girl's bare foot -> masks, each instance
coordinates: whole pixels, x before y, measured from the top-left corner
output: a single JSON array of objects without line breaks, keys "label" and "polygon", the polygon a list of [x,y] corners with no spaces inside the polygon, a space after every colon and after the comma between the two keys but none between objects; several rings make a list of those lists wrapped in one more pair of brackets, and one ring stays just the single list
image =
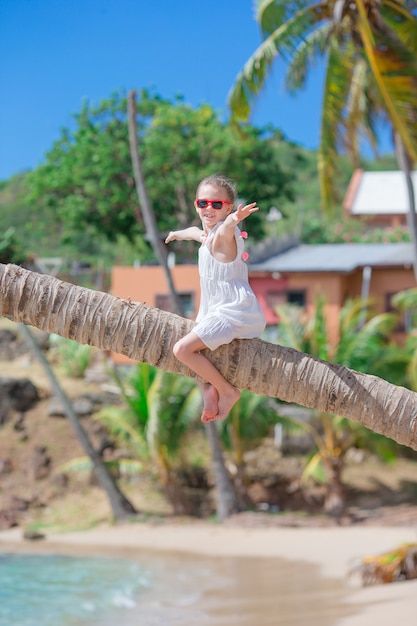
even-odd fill
[{"label": "girl's bare foot", "polygon": [[240,398],[241,394],[239,390],[233,387],[232,386],[232,391],[226,395],[222,395],[219,399],[218,406],[218,413],[214,416],[208,419],[201,420],[205,422],[209,422],[222,419],[226,417],[234,405]]},{"label": "girl's bare foot", "polygon": [[206,384],[201,385],[201,389],[203,398],[203,411],[201,417],[201,421],[205,423],[212,421],[217,418],[216,417],[218,413],[218,402],[219,398],[218,393],[215,387],[210,384],[206,383]]}]

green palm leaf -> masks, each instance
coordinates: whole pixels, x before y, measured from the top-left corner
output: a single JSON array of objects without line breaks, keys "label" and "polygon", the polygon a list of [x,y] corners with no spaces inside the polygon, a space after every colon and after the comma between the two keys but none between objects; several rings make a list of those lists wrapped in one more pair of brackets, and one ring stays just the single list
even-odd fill
[{"label": "green palm leaf", "polygon": [[114,436],[129,441],[139,455],[142,455],[146,454],[146,446],[142,431],[138,430],[136,420],[130,411],[122,409],[118,407],[107,406],[102,409],[95,415],[95,419],[103,422]]},{"label": "green palm leaf", "polygon": [[334,37],[330,40],[323,99],[321,126],[321,136],[318,157],[318,167],[323,207],[328,210],[333,207],[336,201],[336,195],[334,189],[334,182],[336,171],[337,155],[343,143],[343,123],[344,111],[349,94],[349,88],[354,70],[354,58],[352,47],[348,46],[345,50],[341,49]]},{"label": "green palm leaf", "polygon": [[305,351],[306,344],[305,341],[305,329],[304,312],[300,306],[289,304],[284,304],[276,306],[275,310],[279,318],[279,343],[284,346],[292,347],[300,351]]},{"label": "green palm leaf", "polygon": [[364,47],[365,54],[379,88],[383,100],[392,120],[394,126],[398,131],[407,150],[413,159],[417,161],[417,91],[416,87],[417,65],[413,51],[407,48],[399,38],[395,36],[394,30],[388,33],[386,28],[383,32],[373,32],[369,25],[363,0],[357,0],[360,17],[358,21],[358,27]]},{"label": "green palm leaf", "polygon": [[289,91],[292,92],[304,87],[308,74],[309,66],[313,64],[316,57],[325,54],[329,35],[331,31],[331,25],[325,24],[308,34],[299,44],[294,52],[292,57],[289,62],[286,74],[286,85]]},{"label": "green palm leaf", "polygon": [[[289,19],[285,22],[278,21],[278,26],[269,28],[266,20],[261,17],[263,32],[270,32],[269,36],[265,39],[246,63],[242,71],[238,76],[228,97],[228,101],[232,116],[232,122],[246,121],[249,116],[253,101],[263,87],[269,71],[276,57],[289,55],[297,47],[297,43],[308,31],[312,22],[316,20],[315,11],[320,5],[304,6],[305,3],[290,3],[303,5],[293,18]],[[282,14],[282,3],[277,3],[277,7],[273,7],[271,3],[265,2],[262,13],[269,16],[273,25],[272,16],[280,18]],[[267,15],[266,10],[272,11]]]},{"label": "green palm leaf", "polygon": [[370,75],[369,69],[364,59],[361,58],[356,61],[353,71],[347,102],[345,114],[345,130],[344,145],[353,162],[357,165],[360,151],[360,142],[362,133],[367,137],[375,153],[377,153],[377,140],[374,111],[378,111],[379,105],[375,99],[375,95],[372,86],[374,82]]}]

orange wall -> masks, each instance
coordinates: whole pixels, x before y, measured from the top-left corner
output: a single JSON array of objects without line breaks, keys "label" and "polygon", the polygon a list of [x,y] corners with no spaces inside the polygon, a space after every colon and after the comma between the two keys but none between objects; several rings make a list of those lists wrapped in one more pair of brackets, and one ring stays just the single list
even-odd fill
[{"label": "orange wall", "polygon": [[[122,298],[126,298],[130,297],[132,301],[142,302],[154,307],[156,306],[156,295],[169,295],[169,290],[164,272],[161,266],[145,266],[141,267],[114,267],[112,271],[111,286],[111,291],[112,295]],[[195,296],[194,317],[198,310],[200,298],[200,293],[198,269],[196,265],[179,265],[172,268],[171,272],[175,287],[178,293],[188,293],[192,292]]]}]

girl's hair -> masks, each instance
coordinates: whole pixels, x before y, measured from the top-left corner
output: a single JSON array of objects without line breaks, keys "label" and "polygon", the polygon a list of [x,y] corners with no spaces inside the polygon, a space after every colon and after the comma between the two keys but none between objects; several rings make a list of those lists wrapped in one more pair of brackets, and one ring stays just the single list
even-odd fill
[{"label": "girl's hair", "polygon": [[205,184],[209,184],[214,186],[219,187],[225,190],[228,198],[234,205],[236,200],[237,194],[237,188],[236,184],[233,180],[229,179],[222,175],[218,174],[214,174],[206,177],[200,182],[197,188],[196,196],[198,197],[198,191],[200,187]]}]

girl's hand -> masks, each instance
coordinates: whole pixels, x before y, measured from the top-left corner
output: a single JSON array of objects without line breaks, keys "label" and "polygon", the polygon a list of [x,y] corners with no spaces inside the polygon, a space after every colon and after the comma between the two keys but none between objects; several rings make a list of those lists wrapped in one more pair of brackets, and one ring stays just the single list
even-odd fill
[{"label": "girl's hand", "polygon": [[170,243],[172,241],[176,240],[176,236],[174,231],[171,231],[166,238],[165,241],[166,244]]},{"label": "girl's hand", "polygon": [[256,202],[247,205],[239,204],[235,212],[230,215],[234,216],[237,223],[247,218],[250,214],[255,212],[259,210]]}]

